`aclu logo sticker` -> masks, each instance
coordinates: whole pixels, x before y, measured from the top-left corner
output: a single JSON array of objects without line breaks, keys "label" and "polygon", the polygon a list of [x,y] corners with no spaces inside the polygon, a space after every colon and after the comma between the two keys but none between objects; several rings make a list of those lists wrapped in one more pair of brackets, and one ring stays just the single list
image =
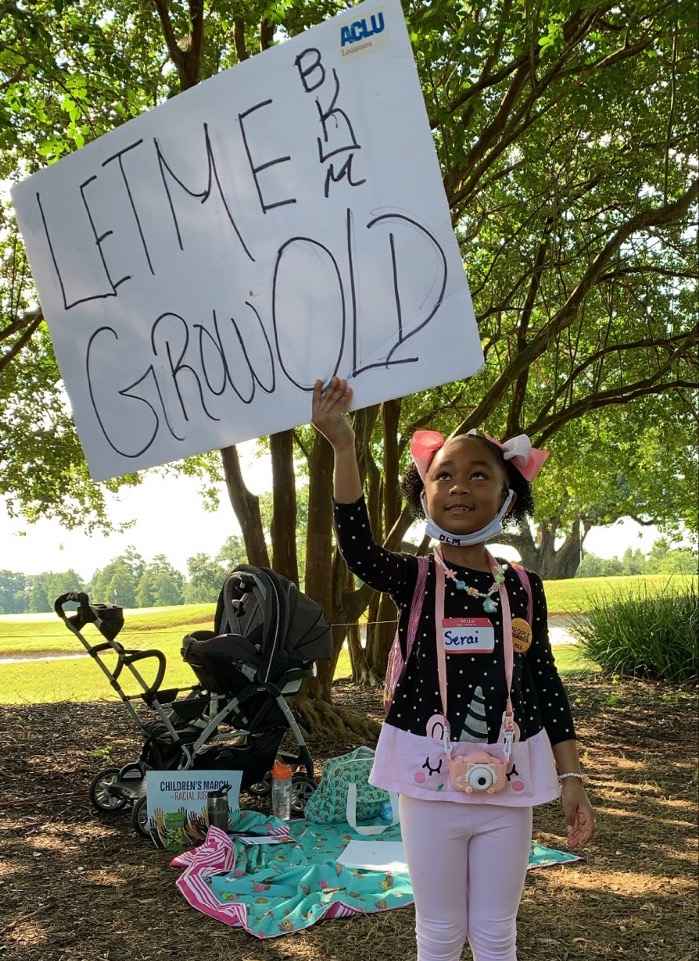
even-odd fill
[{"label": "aclu logo sticker", "polygon": [[343,56],[361,51],[377,45],[379,35],[383,33],[385,27],[384,12],[379,12],[370,16],[356,20],[350,24],[340,27],[340,42],[341,52]]}]

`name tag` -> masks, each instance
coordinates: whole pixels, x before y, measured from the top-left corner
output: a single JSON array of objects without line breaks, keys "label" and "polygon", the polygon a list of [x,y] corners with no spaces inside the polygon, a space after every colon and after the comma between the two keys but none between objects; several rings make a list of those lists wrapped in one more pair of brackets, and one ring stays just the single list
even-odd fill
[{"label": "name tag", "polygon": [[444,618],[442,629],[442,636],[443,646],[446,653],[458,654],[493,653],[495,645],[495,634],[492,622],[486,618],[460,618],[450,619]]}]

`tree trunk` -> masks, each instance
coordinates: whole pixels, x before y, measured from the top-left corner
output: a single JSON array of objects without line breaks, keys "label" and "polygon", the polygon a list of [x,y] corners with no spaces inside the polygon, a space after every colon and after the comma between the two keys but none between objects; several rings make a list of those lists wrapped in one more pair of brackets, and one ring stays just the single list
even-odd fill
[{"label": "tree trunk", "polygon": [[242,531],[249,565],[270,567],[269,558],[263,530],[259,506],[259,499],[248,490],[243,480],[237,450],[234,445],[221,449],[221,454],[226,484],[230,500]]},{"label": "tree trunk", "polygon": [[[366,652],[368,661],[372,670],[377,677],[384,678],[386,669],[388,653],[396,630],[397,614],[396,607],[389,595],[383,594],[377,607],[376,620],[380,622],[372,633],[368,635]],[[389,550],[400,550],[404,536],[412,522],[412,516],[405,507],[396,520],[384,541],[384,546]]]},{"label": "tree trunk", "polygon": [[[367,445],[365,453],[366,474],[368,483],[367,506],[372,532],[376,541],[380,543],[382,538],[382,477]],[[379,630],[379,615],[380,595],[373,592],[369,605],[366,648],[369,659],[372,646]]]},{"label": "tree trunk", "polygon": [[380,595],[380,602],[378,608],[378,622],[377,629],[373,636],[371,645],[367,644],[367,659],[374,675],[380,677],[385,675],[388,656],[395,634],[397,623],[397,612],[396,607],[390,596],[384,593]]},{"label": "tree trunk", "polygon": [[[400,496],[398,436],[401,399],[385,401],[382,405],[383,433],[383,529],[386,533],[392,530],[400,514],[401,500]],[[378,607],[377,623],[372,636],[371,644],[367,643],[367,658],[373,673],[379,677],[384,677],[388,656],[395,634],[397,614],[395,605],[388,595],[382,595]]]},{"label": "tree trunk", "polygon": [[273,560],[273,569],[299,585],[297,554],[296,531],[297,508],[293,454],[293,430],[288,430],[270,436],[273,480],[273,515],[271,529]]},{"label": "tree trunk", "polygon": [[[331,573],[332,539],[333,452],[329,444],[320,434],[316,433],[309,459],[308,525],[307,529],[306,550],[305,593],[322,606],[329,620],[333,620],[333,597]],[[328,677],[327,661],[318,664],[318,682],[311,687],[316,693],[330,701],[330,685],[332,681],[332,673]]]},{"label": "tree trunk", "polygon": [[[346,635],[346,624],[357,619],[368,600],[368,590],[346,593],[347,568],[338,551],[332,552],[333,451],[321,434],[316,434],[309,459],[309,479],[308,520],[306,550],[305,593],[322,606],[332,626],[333,652],[329,659],[317,661],[317,677],[309,679],[301,693],[295,700],[295,707],[309,730],[323,731],[327,737],[344,742],[374,742],[378,736],[379,724],[367,717],[332,703],[332,682],[338,657]],[[345,599],[356,601],[356,606],[352,611],[345,603]]]},{"label": "tree trunk", "polygon": [[387,401],[382,404],[383,430],[383,477],[384,483],[383,496],[384,531],[390,531],[399,515],[401,503],[399,480],[399,463],[398,440],[399,420],[401,408],[401,399]]},{"label": "tree trunk", "polygon": [[[541,577],[549,580],[574,578],[582,558],[582,542],[580,517],[576,517],[569,532],[566,536],[563,544],[556,550],[547,552],[545,562],[542,566]],[[554,539],[557,532],[552,532]]]},{"label": "tree trunk", "polygon": [[541,527],[537,544],[534,540],[527,522],[522,522],[518,533],[506,533],[497,537],[500,543],[512,546],[518,550],[524,566],[544,579],[564,579],[574,577],[582,559],[582,544],[589,528],[581,532],[581,518],[577,517],[560,548],[555,549],[555,542],[560,533],[558,521],[554,521]]},{"label": "tree trunk", "polygon": [[[352,669],[352,682],[362,687],[368,687],[375,686],[378,682],[368,663],[365,650],[361,643],[361,633],[359,623],[355,620],[347,629],[347,639]],[[354,580],[351,573],[347,568],[346,590],[350,595],[354,593]],[[342,606],[343,613],[346,607]]]}]

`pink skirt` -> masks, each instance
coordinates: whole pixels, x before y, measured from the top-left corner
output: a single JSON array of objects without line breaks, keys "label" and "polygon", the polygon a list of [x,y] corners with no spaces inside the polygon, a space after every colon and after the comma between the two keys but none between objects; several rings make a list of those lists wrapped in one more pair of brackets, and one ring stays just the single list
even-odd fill
[{"label": "pink skirt", "polygon": [[[481,791],[469,793],[454,789],[449,780],[446,760],[441,743],[431,738],[411,733],[384,722],[381,731],[369,780],[371,784],[389,791],[420,799],[450,800],[455,802],[528,807],[547,803],[560,797],[560,785],[550,740],[545,729],[522,742],[514,742],[512,750],[513,765],[505,788],[492,794]],[[498,756],[502,749],[496,744],[461,742],[453,742],[453,752],[456,756],[477,750]]]}]

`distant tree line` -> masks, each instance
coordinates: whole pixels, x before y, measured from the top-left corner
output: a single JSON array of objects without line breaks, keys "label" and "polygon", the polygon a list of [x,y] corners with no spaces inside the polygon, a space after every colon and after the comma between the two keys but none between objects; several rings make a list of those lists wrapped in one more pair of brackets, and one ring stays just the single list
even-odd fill
[{"label": "distant tree line", "polygon": [[48,612],[52,610],[55,597],[69,591],[86,591],[94,602],[115,604],[128,608],[155,607],[194,603],[208,603],[216,600],[227,572],[240,563],[246,563],[245,549],[241,538],[231,535],[214,557],[201,553],[195,554],[187,560],[187,577],[183,576],[162,553],[157,555],[148,563],[132,546],[101,569],[98,569],[86,583],[73,568],[62,572],[49,572],[32,575],[0,569],[0,613]]},{"label": "distant tree line", "polygon": [[[0,613],[51,612],[56,596],[69,591],[86,591],[94,602],[116,604],[128,608],[156,607],[193,603],[208,603],[216,600],[226,574],[238,564],[247,562],[242,539],[231,535],[215,557],[200,552],[188,558],[186,578],[161,553],[147,563],[134,548],[130,548],[100,569],[86,583],[75,570],[31,575],[0,569]],[[697,573],[697,554],[689,548],[672,548],[668,540],[660,538],[646,556],[638,549],[628,548],[622,557],[607,559],[586,553],[576,575],[580,577],[651,574]]]},{"label": "distant tree line", "polygon": [[590,577],[656,574],[674,574],[678,573],[697,574],[697,553],[690,548],[672,548],[668,539],[662,538],[654,543],[649,553],[644,555],[640,549],[627,548],[622,557],[602,558],[590,553],[584,555],[575,577]]}]

